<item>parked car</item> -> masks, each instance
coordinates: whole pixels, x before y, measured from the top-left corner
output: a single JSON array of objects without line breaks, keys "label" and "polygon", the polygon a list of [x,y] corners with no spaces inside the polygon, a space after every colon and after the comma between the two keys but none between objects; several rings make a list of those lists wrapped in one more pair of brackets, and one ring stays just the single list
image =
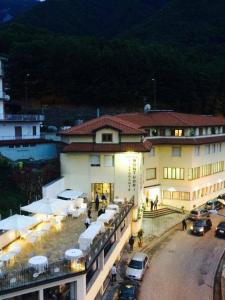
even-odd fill
[{"label": "parked car", "polygon": [[225,201],[225,193],[220,195],[216,198],[220,199],[224,199]]},{"label": "parked car", "polygon": [[223,208],[224,206],[219,200],[215,199],[213,200],[209,200],[211,201],[206,202],[205,207],[205,209],[210,210],[219,210]]},{"label": "parked car", "polygon": [[209,213],[207,209],[203,208],[204,209],[195,209],[191,211],[188,217],[188,219],[193,220],[197,220],[202,218],[203,217],[209,217]]},{"label": "parked car", "polygon": [[212,222],[210,218],[206,218],[208,219],[201,219],[194,222],[193,223],[191,227],[190,226],[191,232],[195,235],[202,235],[202,237],[205,233],[206,232],[210,230],[212,226]]},{"label": "parked car", "polygon": [[116,297],[112,298],[114,299],[119,300],[134,300],[138,299],[138,285],[133,282],[123,282],[118,288],[116,292]]},{"label": "parked car", "polygon": [[136,252],[130,261],[126,270],[126,277],[136,280],[142,280],[144,274],[146,269],[147,268],[149,263],[149,259],[148,255],[142,252]]},{"label": "parked car", "polygon": [[215,233],[215,234],[217,237],[221,237],[225,238],[225,222],[220,222],[217,227]]}]

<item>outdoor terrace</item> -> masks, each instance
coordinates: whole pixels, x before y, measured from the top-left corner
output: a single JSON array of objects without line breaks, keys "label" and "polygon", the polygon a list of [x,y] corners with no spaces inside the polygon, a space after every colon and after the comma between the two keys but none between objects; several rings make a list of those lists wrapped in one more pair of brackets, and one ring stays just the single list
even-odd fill
[{"label": "outdoor terrace", "polygon": [[[78,239],[81,233],[85,230],[84,223],[85,216],[74,219],[68,216],[62,223],[62,230],[53,226],[49,232],[44,236],[39,239],[33,244],[26,241],[20,240],[17,242],[22,243],[22,251],[5,267],[3,276],[0,281],[0,295],[10,291],[29,286],[33,286],[50,281],[55,281],[66,278],[75,276],[87,271],[91,264],[95,261],[99,254],[106,246],[108,247],[109,242],[132,208],[133,206],[133,202],[120,205],[120,211],[115,216],[108,226],[105,227],[105,231],[97,235],[90,247],[87,251],[84,251],[84,258],[79,260],[77,264],[72,264],[64,258],[64,254],[67,249],[74,248],[78,248]],[[43,255],[47,257],[49,263],[45,272],[36,277],[33,276],[33,271],[28,265],[28,259],[35,255]],[[93,222],[96,218],[96,214],[93,213]],[[33,230],[38,230],[39,225]]]}]

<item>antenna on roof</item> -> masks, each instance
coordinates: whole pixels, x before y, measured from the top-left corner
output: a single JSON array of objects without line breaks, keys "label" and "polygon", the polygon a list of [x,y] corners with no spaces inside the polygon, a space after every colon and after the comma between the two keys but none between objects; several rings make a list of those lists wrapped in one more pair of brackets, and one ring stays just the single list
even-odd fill
[{"label": "antenna on roof", "polygon": [[96,113],[96,117],[99,118],[100,116],[100,108],[97,108]]},{"label": "antenna on roof", "polygon": [[145,104],[144,109],[144,113],[149,113],[151,110],[151,105],[149,104]]}]

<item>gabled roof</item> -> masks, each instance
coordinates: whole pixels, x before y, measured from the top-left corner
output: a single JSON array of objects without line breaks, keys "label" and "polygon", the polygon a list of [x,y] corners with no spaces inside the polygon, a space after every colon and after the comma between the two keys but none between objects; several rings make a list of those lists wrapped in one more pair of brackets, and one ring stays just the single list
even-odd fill
[{"label": "gabled roof", "polygon": [[139,129],[139,125],[130,122],[130,121],[122,119],[116,116],[114,116],[104,115],[104,116],[97,118],[91,120],[79,125],[73,127],[64,131],[60,132],[60,134],[65,135],[90,135],[92,134],[99,129],[107,127],[112,128],[119,131],[123,134],[132,135],[138,135],[146,133],[141,129]]},{"label": "gabled roof", "polygon": [[225,125],[225,118],[221,116],[201,115],[190,114],[180,113],[168,111],[151,111],[148,113],[137,113],[119,114],[117,117],[125,121],[131,122],[139,126],[139,128],[144,128],[153,126],[166,127],[166,126],[170,127],[174,127],[178,126],[183,127],[193,127],[210,126],[214,126]]},{"label": "gabled roof", "polygon": [[100,153],[107,153],[125,152],[129,151],[136,152],[149,152],[151,148],[151,142],[147,141],[145,142],[128,143],[112,144],[106,144],[86,143],[78,143],[74,142],[64,147],[63,150],[64,153],[73,152],[79,152]]}]

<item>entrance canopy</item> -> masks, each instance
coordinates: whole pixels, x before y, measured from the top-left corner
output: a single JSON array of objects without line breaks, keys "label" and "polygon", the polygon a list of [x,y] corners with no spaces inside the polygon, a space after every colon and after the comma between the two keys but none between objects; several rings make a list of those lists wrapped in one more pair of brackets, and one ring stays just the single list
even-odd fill
[{"label": "entrance canopy", "polygon": [[39,222],[36,218],[28,216],[20,215],[16,214],[14,215],[9,217],[1,221],[0,222],[0,229],[3,230],[22,230],[31,227]]},{"label": "entrance canopy", "polygon": [[63,216],[67,215],[67,210],[70,205],[70,201],[68,201],[57,199],[47,198],[43,198],[43,199],[36,201],[27,206],[21,207],[21,210],[26,211],[32,213],[42,214],[51,215],[59,215]]}]

